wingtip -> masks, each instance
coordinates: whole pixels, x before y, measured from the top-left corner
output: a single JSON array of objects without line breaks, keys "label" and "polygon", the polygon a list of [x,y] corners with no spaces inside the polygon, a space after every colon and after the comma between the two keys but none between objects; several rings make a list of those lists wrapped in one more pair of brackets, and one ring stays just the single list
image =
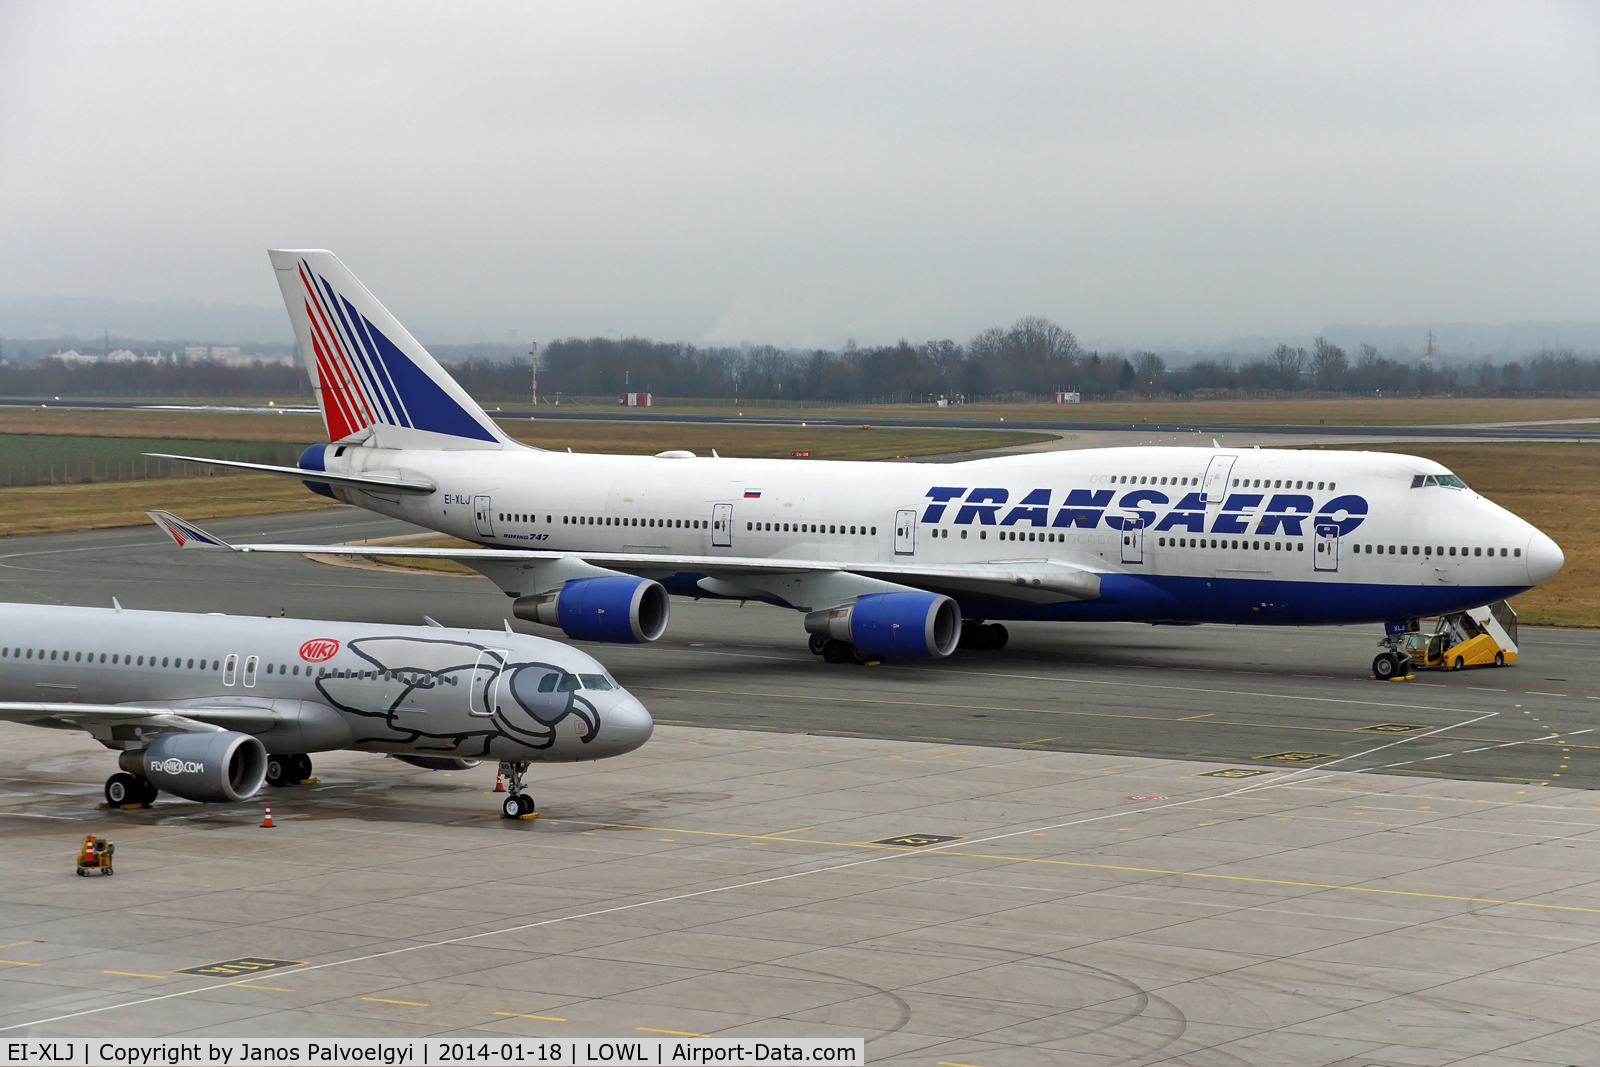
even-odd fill
[{"label": "wingtip", "polygon": [[191,547],[202,548],[233,549],[230,544],[197,526],[184,520],[172,513],[162,510],[148,510],[146,515],[181,548]]}]

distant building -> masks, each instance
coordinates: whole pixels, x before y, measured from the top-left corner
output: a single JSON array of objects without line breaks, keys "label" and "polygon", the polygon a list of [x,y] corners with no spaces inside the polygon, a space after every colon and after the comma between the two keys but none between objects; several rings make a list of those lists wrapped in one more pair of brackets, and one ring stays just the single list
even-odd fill
[{"label": "distant building", "polygon": [[207,346],[187,346],[184,350],[185,359],[191,361],[196,361],[205,359],[209,357],[212,350]]},{"label": "distant building", "polygon": [[230,363],[240,355],[240,348],[236,346],[211,346],[210,351],[210,358],[216,361]]},{"label": "distant building", "polygon": [[74,350],[52,354],[66,364],[79,364],[99,362],[99,357],[91,354],[86,355]]}]

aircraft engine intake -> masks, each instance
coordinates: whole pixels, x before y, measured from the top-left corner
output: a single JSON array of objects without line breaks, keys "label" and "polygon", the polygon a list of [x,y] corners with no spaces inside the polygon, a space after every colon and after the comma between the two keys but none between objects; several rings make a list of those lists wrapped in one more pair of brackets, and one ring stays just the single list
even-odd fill
[{"label": "aircraft engine intake", "polygon": [[619,575],[567,581],[557,592],[519,598],[513,605],[513,614],[522,619],[558,627],[572,639],[619,643],[653,642],[665,632],[669,616],[669,596],[659,581]]},{"label": "aircraft engine intake", "polygon": [[808,632],[852,643],[860,652],[873,655],[926,656],[945,657],[954,652],[960,640],[961,616],[957,604],[950,597],[934,593],[907,591],[863,595],[849,605],[807,614],[805,627]]},{"label": "aircraft engine intake", "polygon": [[266,778],[267,756],[264,745],[254,736],[234,731],[201,733],[161,733],[141,752],[124,754],[138,759],[138,771],[158,789],[189,800],[204,802],[227,802],[247,799],[261,788]]}]

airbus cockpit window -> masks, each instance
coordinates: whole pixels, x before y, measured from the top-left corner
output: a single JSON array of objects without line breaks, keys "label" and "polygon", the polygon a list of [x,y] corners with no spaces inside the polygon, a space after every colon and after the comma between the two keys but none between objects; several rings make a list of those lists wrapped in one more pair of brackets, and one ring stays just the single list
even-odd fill
[{"label": "airbus cockpit window", "polygon": [[613,688],[613,684],[605,674],[584,674],[579,676],[585,689],[602,690],[609,690]]}]

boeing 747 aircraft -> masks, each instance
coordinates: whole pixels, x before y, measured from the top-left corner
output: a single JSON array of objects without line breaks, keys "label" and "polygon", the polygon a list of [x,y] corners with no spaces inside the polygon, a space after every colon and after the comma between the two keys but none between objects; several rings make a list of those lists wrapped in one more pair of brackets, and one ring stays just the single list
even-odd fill
[{"label": "boeing 747 aircraft", "polygon": [[1546,581],[1564,565],[1560,547],[1533,526],[1476,493],[1444,466],[1426,459],[1381,453],[1211,448],[1127,447],[1006,456],[949,464],[747,460],[672,451],[636,457],[549,452],[512,441],[330,251],[272,251],[270,255],[327,428],[329,443],[309,446],[296,468],[172,457],[299,478],[315,492],[473,542],[480,547],[460,550],[264,544],[230,546],[169,516],[156,518],[182,544],[247,551],[446,557],[472,565],[514,599],[513,613],[588,640],[651,641],[667,629],[670,594],[761,601],[802,611],[812,650],[832,662],[889,655],[948,656],[959,644],[994,649],[1007,640],[1001,620],[1283,624],[1382,623],[1387,633],[1374,672],[1392,675],[1409,621],[1498,602]]},{"label": "boeing 747 aircraft", "polygon": [[0,615],[0,719],[56,729],[81,729],[118,755],[119,772],[107,779],[104,797],[113,806],[150,804],[161,790],[192,801],[239,801],[254,795],[263,784],[288,787],[311,776],[310,753],[339,750],[381,753],[427,769],[459,769],[496,759],[511,785],[502,809],[507,818],[533,814],[534,804],[522,787],[530,763],[595,760],[630,752],[644,744],[654,728],[648,711],[587,654],[551,640],[506,632],[126,610],[7,604]]}]

